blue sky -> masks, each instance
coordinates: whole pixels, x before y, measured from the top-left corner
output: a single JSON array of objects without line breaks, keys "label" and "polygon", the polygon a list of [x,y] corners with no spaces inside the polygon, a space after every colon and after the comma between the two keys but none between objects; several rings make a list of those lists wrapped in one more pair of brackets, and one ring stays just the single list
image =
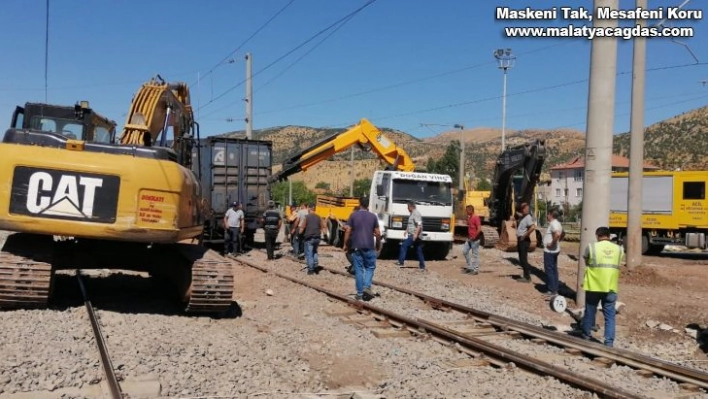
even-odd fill
[{"label": "blue sky", "polygon": [[[159,0],[90,1],[50,0],[48,102],[72,105],[78,100],[89,100],[94,109],[123,125],[132,97],[142,83],[158,73],[170,81],[184,81],[191,84],[192,98],[203,136],[244,129],[245,52],[253,54],[254,129],[285,125],[344,127],[366,117],[379,127],[393,127],[423,138],[451,128],[443,126],[421,127],[421,123],[429,124],[501,127],[502,73],[492,55],[494,49],[510,47],[518,59],[508,75],[507,129],[572,127],[584,131],[585,127],[591,41],[584,39],[504,38],[502,30],[511,23],[494,20],[496,4],[521,7],[536,3],[538,8],[567,5],[592,7],[591,0],[556,1],[378,0],[365,8],[325,40],[331,29],[261,72],[261,70],[330,25],[365,4],[368,0],[295,0],[236,53],[231,53],[291,0],[236,1],[232,0],[173,1]],[[3,0],[0,41],[0,126],[8,126],[13,107],[28,101],[44,101],[45,0]],[[699,82],[708,79],[708,64],[698,65],[686,47],[666,39],[648,39],[646,125],[708,104],[708,86]],[[615,132],[629,131],[632,48],[631,41],[619,40]],[[695,55],[699,63],[708,63],[708,25],[707,21],[677,21],[671,26],[692,26],[696,37],[680,39]],[[570,21],[520,22],[513,26],[565,25]],[[650,5],[678,6],[682,0],[649,0]],[[691,0],[685,8],[705,7],[703,0]],[[633,8],[634,1],[620,0],[621,8]],[[236,62],[216,65],[230,55]],[[316,45],[310,53],[295,61]]]}]

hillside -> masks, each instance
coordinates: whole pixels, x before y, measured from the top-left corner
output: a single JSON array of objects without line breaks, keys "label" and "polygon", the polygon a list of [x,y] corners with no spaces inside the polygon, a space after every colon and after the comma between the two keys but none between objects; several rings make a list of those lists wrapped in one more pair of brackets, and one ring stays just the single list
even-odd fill
[{"label": "hillside", "polygon": [[[707,169],[708,162],[708,106],[673,117],[648,127],[646,131],[645,156],[646,160],[664,169]],[[513,146],[535,139],[546,140],[547,156],[544,166],[545,170],[556,164],[567,162],[571,158],[584,152],[585,141],[583,132],[571,129],[546,130],[540,129],[507,131],[506,139],[507,145]],[[289,156],[305,149],[326,137],[345,131],[345,129],[331,129],[300,126],[283,126],[254,131],[254,138],[273,141],[275,171],[280,170],[279,164]],[[492,128],[479,127],[464,130],[466,162],[470,176],[489,179],[493,172],[494,163],[499,153],[501,145],[501,130]],[[405,149],[415,162],[419,169],[424,170],[429,157],[437,158],[442,156],[450,142],[460,140],[460,130],[450,130],[433,137],[419,139],[400,131],[379,127],[391,140]],[[350,176],[350,152],[346,151],[325,162],[320,163],[308,171],[296,174],[292,179],[304,181],[312,189],[318,182],[328,183],[332,189],[349,188]],[[374,154],[361,151],[357,147],[355,154],[354,179],[370,178],[374,170],[386,167]],[[628,156],[629,133],[614,136],[614,151],[621,155]],[[226,135],[244,137],[243,131],[227,133]]]},{"label": "hillside", "polygon": [[[672,170],[680,168],[686,170],[706,170],[708,166],[708,106],[692,110],[655,124],[648,127],[645,132],[644,154],[646,161],[665,169]],[[614,151],[621,155],[628,156],[630,139],[630,133],[624,133],[614,137]]]}]

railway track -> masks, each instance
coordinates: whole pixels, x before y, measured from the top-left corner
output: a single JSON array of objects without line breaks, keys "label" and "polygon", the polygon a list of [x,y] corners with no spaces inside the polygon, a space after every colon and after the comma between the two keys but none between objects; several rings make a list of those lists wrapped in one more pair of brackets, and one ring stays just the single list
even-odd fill
[{"label": "railway track", "polygon": [[123,394],[109,354],[108,350],[96,313],[90,300],[79,270],[76,275],[94,335],[95,340],[99,354],[106,382],[108,386],[109,392],[112,399],[123,399]]},{"label": "railway track", "polygon": [[[551,376],[568,384],[607,398],[633,398],[650,397],[589,376],[587,370],[588,365],[601,369],[616,366],[623,366],[632,371],[635,380],[654,377],[667,379],[676,383],[680,389],[679,397],[700,397],[708,388],[708,373],[617,348],[608,348],[602,345],[475,309],[381,281],[374,280],[373,285],[422,300],[432,309],[450,313],[458,313],[459,319],[452,321],[433,321],[418,317],[411,317],[368,302],[357,301],[335,290],[319,286],[316,279],[301,279],[283,271],[282,262],[277,270],[241,258],[236,261],[243,264],[319,291],[354,308],[357,313],[366,315],[381,325],[390,327],[403,335],[427,335],[446,345],[455,346],[475,359],[500,367],[504,367],[513,364],[533,373]],[[523,348],[522,342],[538,347],[556,348],[556,355],[550,354],[543,358],[527,352],[535,352]],[[320,260],[320,267],[329,274],[350,278],[350,273],[322,265]],[[583,360],[585,365],[566,367],[569,358]],[[301,266],[302,260],[288,259]],[[565,367],[552,364],[553,362],[566,365]]]}]

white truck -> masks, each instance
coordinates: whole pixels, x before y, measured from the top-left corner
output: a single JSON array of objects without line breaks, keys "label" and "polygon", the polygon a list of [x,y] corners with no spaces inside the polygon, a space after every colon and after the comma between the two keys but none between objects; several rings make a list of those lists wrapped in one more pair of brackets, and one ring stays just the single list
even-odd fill
[{"label": "white truck", "polygon": [[[385,170],[375,171],[369,193],[369,210],[378,216],[384,240],[380,256],[397,255],[400,242],[404,239],[409,213],[407,209],[407,202],[414,202],[423,219],[423,233],[421,237],[427,244],[423,246],[428,259],[444,259],[448,254],[453,243],[454,213],[452,193],[452,178],[448,175],[422,173],[414,172],[415,167],[412,160],[406,152],[395,144],[366,119],[362,119],[360,123],[341,133],[335,134],[320,141],[303,151],[298,152],[284,162],[282,170],[269,178],[269,182],[281,181],[300,171],[304,171],[316,164],[355,145],[365,150],[371,150],[391,166]],[[335,246],[341,247],[343,243],[343,228],[349,216],[358,205],[358,198],[319,195],[316,204],[316,213],[325,219],[328,227],[327,242]]]},{"label": "white truck", "polygon": [[452,178],[448,175],[394,171],[375,171],[369,197],[370,205],[369,209],[378,216],[383,239],[382,256],[389,255],[397,255],[400,242],[406,239],[406,231],[409,215],[407,204],[413,202],[422,215],[423,227],[421,238],[425,243],[426,256],[430,258],[443,259],[449,254],[453,241],[453,231],[454,225],[453,212]]}]

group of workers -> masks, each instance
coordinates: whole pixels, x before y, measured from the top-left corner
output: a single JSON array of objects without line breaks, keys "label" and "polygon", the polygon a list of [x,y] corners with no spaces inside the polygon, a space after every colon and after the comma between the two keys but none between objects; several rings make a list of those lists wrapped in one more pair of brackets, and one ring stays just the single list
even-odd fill
[{"label": "group of workers", "polygon": [[[594,327],[597,309],[601,302],[605,321],[604,344],[609,347],[614,346],[615,330],[615,306],[617,299],[620,266],[624,256],[623,247],[610,241],[610,231],[608,227],[598,227],[595,232],[597,241],[588,245],[582,255],[586,266],[583,282],[586,298],[583,316],[578,333],[583,339],[592,340],[592,331]],[[546,296],[558,296],[559,286],[558,257],[561,249],[560,242],[564,236],[562,226],[558,219],[560,213],[556,210],[549,210],[547,214],[548,226],[542,239],[544,269],[546,276]],[[531,235],[536,231],[536,223],[530,213],[530,206],[523,202],[520,207],[520,216],[516,222],[516,231],[518,258],[523,274],[517,281],[525,283],[531,282],[531,267],[528,261],[528,253],[531,243]],[[470,205],[466,208],[468,220],[468,236],[463,248],[466,264],[464,273],[475,275],[479,273],[480,264],[478,251],[481,237],[481,226],[480,219],[474,212],[474,207]]]},{"label": "group of workers", "polygon": [[[583,257],[586,265],[583,288],[586,292],[586,302],[579,333],[582,338],[591,340],[597,309],[601,302],[605,321],[604,344],[610,347],[614,345],[615,329],[615,306],[617,299],[620,265],[624,256],[623,248],[611,241],[609,227],[599,227],[595,233],[597,241],[584,248]],[[378,295],[371,288],[377,257],[377,251],[381,246],[381,233],[376,215],[368,211],[369,201],[367,197],[361,197],[358,206],[346,222],[343,249],[351,260],[355,276],[356,300],[369,300]],[[322,236],[326,234],[327,228],[322,218],[316,214],[314,205],[302,204],[299,209],[291,208],[292,212],[287,221],[289,228],[288,238],[292,245],[292,254],[299,258],[305,258],[307,265],[307,275],[319,273],[318,249]],[[546,276],[546,296],[557,296],[559,289],[558,256],[560,252],[560,242],[564,235],[557,210],[549,210],[547,214],[548,226],[542,239],[544,268]],[[536,223],[530,213],[528,204],[524,203],[520,207],[520,216],[516,222],[517,249],[519,261],[523,274],[517,281],[526,283],[531,282],[531,267],[527,260],[531,242],[531,236],[536,230]],[[396,265],[402,268],[409,248],[414,248],[421,272],[426,270],[422,247],[423,219],[414,202],[408,204],[409,214],[406,238],[402,243]],[[466,206],[468,221],[468,236],[463,248],[466,264],[463,273],[477,276],[480,268],[479,249],[482,232],[480,218],[475,214],[473,205]],[[242,253],[241,238],[245,226],[242,205],[235,201],[224,216],[225,236],[225,254]],[[276,238],[283,224],[283,219],[274,202],[269,200],[267,210],[260,219],[265,232],[267,256],[269,260],[275,259],[274,253]]]}]

